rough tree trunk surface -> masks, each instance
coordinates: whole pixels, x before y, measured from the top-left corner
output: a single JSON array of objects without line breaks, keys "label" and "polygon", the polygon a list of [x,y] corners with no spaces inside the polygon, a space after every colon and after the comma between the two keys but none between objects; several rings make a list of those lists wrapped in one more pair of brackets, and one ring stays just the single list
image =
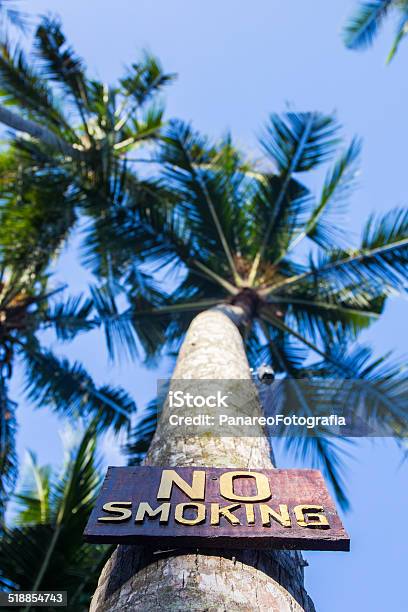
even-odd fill
[{"label": "rough tree trunk surface", "polygon": [[[118,611],[193,611],[247,611],[258,610],[274,612],[314,612],[314,607],[303,586],[303,568],[305,564],[300,553],[287,551],[223,550],[196,549],[190,550],[154,551],[134,546],[119,546],[108,561],[102,573],[91,604],[91,612]],[[173,378],[186,380],[203,379],[227,379],[232,386],[235,379],[250,379],[251,375],[240,334],[230,315],[240,316],[242,310],[236,306],[230,306],[228,316],[219,308],[200,313],[192,322],[180,352]],[[271,455],[268,441],[261,430],[259,437],[214,437],[200,436],[181,439],[170,433],[166,417],[167,407],[163,406],[163,413],[146,459],[146,464],[176,466],[202,466],[248,468],[272,468]],[[261,409],[254,389],[253,403],[249,411],[253,414]],[[244,406],[235,406],[237,414],[249,413],[247,401]]]}]

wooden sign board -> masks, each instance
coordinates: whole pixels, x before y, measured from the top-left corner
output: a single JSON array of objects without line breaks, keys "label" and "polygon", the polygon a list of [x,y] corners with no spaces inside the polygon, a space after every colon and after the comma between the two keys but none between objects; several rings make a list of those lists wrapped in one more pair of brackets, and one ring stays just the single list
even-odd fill
[{"label": "wooden sign board", "polygon": [[319,470],[258,470],[180,467],[179,468],[147,467],[109,467],[103,486],[84,533],[85,541],[97,543],[141,544],[154,547],[184,547],[261,548],[315,550],[349,550],[349,537],[345,531]]}]

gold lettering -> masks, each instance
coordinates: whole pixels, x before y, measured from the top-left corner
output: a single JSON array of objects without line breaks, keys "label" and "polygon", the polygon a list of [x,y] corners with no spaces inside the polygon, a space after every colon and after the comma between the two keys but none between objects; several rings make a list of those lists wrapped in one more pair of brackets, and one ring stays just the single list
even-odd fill
[{"label": "gold lettering", "polygon": [[103,504],[103,510],[108,513],[112,513],[114,516],[109,516],[97,518],[98,522],[122,522],[127,520],[131,517],[132,513],[131,509],[132,503],[131,501],[127,501],[123,502],[119,501],[115,501]]},{"label": "gold lettering", "polygon": [[155,509],[153,509],[148,502],[140,502],[136,515],[135,520],[136,523],[144,522],[145,514],[150,518],[156,518],[159,514],[159,523],[167,523],[169,518],[170,508],[170,503],[164,503],[160,505]]},{"label": "gold lettering", "polygon": [[[220,477],[220,492],[221,496],[229,500],[248,502],[265,501],[271,498],[271,493],[268,479],[265,474],[249,471],[232,471],[223,473]],[[250,478],[255,479],[257,488],[257,494],[252,496],[247,496],[237,495],[234,491],[234,480],[238,478]]]},{"label": "gold lettering", "polygon": [[174,470],[163,470],[162,472],[161,479],[157,495],[158,500],[171,498],[172,488],[173,484],[175,485],[192,500],[205,500],[205,489],[206,475],[205,471],[195,470],[193,472],[192,484],[190,485]]},{"label": "gold lettering", "polygon": [[271,526],[271,518],[279,523],[282,527],[291,527],[291,521],[287,504],[280,504],[279,507],[280,514],[271,508],[266,504],[260,504],[260,509],[262,524],[264,526]]},{"label": "gold lettering", "polygon": [[252,525],[255,524],[255,518],[254,509],[254,505],[250,503],[245,505],[246,514],[247,522],[248,525]]},{"label": "gold lettering", "polygon": [[236,510],[241,507],[241,504],[234,504],[221,508],[218,503],[211,503],[211,525],[214,526],[219,525],[220,521],[220,516],[225,517],[231,524],[236,525],[241,524],[239,520],[236,516],[232,514],[232,511]]},{"label": "gold lettering", "polygon": [[[181,503],[176,505],[175,512],[175,522],[185,525],[196,525],[201,523],[205,521],[206,508],[204,504],[194,503]],[[187,508],[192,508],[196,509],[197,513],[196,517],[192,519],[186,519],[184,516],[184,510]]]},{"label": "gold lettering", "polygon": [[[313,505],[299,505],[294,508],[294,512],[297,522],[299,526],[304,527],[317,528],[315,527],[326,529],[330,527],[327,517],[323,514],[324,510],[323,506]],[[308,519],[306,522],[306,518]]]}]

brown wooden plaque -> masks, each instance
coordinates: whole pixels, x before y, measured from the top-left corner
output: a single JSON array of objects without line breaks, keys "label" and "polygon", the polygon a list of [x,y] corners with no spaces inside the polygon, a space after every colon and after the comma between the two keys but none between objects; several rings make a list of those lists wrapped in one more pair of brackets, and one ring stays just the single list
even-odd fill
[{"label": "brown wooden plaque", "polygon": [[99,543],[131,543],[157,547],[188,547],[261,548],[315,550],[349,550],[350,542],[320,473],[316,470],[251,470],[231,468],[109,467],[99,496],[84,533],[85,541]]}]

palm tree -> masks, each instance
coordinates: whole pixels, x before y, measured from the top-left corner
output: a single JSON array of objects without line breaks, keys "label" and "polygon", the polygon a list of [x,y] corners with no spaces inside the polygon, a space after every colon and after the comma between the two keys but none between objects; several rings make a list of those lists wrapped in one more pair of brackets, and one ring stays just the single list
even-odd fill
[{"label": "palm tree", "polygon": [[354,14],[349,19],[344,29],[343,34],[344,41],[347,47],[351,49],[364,49],[372,44],[384,20],[390,13],[394,13],[398,17],[397,28],[392,47],[387,59],[387,63],[391,61],[397,51],[402,40],[408,32],[408,4],[407,0],[372,0],[360,2]]},{"label": "palm tree", "polygon": [[55,303],[54,292],[47,287],[49,266],[79,224],[84,228],[86,257],[97,274],[110,281],[125,270],[141,283],[140,292],[144,294],[144,274],[128,265],[128,260],[117,262],[115,258],[115,235],[99,231],[100,220],[131,214],[136,225],[159,214],[162,186],[150,178],[139,179],[133,169],[130,152],[155,140],[161,127],[163,110],[155,97],[173,76],[165,74],[155,58],[146,54],[140,63],[131,65],[117,87],[110,87],[86,76],[83,63],[68,45],[58,21],[44,19],[35,33],[35,48],[30,58],[17,46],[12,52],[7,43],[2,42],[0,64],[1,83],[0,92],[4,106],[0,108],[0,120],[19,133],[0,155],[0,239],[1,305],[0,340],[2,348],[1,399],[0,465],[3,502],[12,488],[16,475],[16,459],[13,453],[16,426],[14,404],[8,396],[8,385],[15,361],[22,359],[27,375],[27,386],[31,399],[42,405],[49,404],[62,414],[85,417],[99,415],[101,428],[113,424],[116,429],[128,424],[134,403],[123,390],[105,386],[98,388],[82,366],[58,358],[42,346],[39,339],[43,330],[53,326],[61,341],[104,323],[111,357],[118,341],[135,353],[136,347],[128,323],[118,320],[114,304],[100,292],[94,301],[76,299]]},{"label": "palm tree", "polygon": [[[0,584],[3,591],[67,590],[68,609],[77,612],[86,611],[99,572],[107,558],[110,551],[109,547],[88,545],[83,542],[82,535],[90,510],[94,504],[100,483],[100,477],[95,453],[96,447],[96,434],[92,427],[84,433],[79,443],[68,452],[62,474],[53,474],[49,466],[39,467],[34,455],[30,454],[30,479],[14,497],[18,510],[13,518],[13,526],[5,528],[0,544]],[[29,605],[24,609],[31,610]],[[51,605],[46,609],[53,610]]]},{"label": "palm tree", "polygon": [[[367,415],[374,415],[397,435],[406,435],[406,381],[398,364],[389,365],[384,358],[372,360],[368,349],[353,345],[360,332],[380,316],[388,296],[405,289],[408,266],[408,211],[399,209],[368,221],[360,246],[347,245],[351,231],[340,226],[343,203],[353,187],[360,144],[354,139],[328,169],[320,194],[316,198],[301,177],[332,159],[339,145],[339,127],[334,118],[318,113],[288,113],[282,116],[272,115],[260,142],[267,159],[260,164],[247,163],[228,138],[217,147],[180,122],[174,122],[166,134],[161,154],[165,180],[179,200],[160,229],[145,226],[144,241],[138,244],[137,256],[148,266],[179,279],[178,285],[170,294],[132,301],[121,316],[131,321],[148,358],[154,358],[164,349],[179,353],[172,381],[190,381],[192,391],[199,380],[223,380],[224,390],[233,388],[237,379],[251,380],[250,365],[267,361],[287,384],[287,405],[292,413],[296,404],[303,414],[330,413],[333,394],[328,395],[328,381],[354,380],[348,398],[353,406],[365,400]],[[297,552],[222,551],[191,550],[151,552],[122,546],[117,549],[103,571],[90,610],[159,609],[225,609],[314,610],[303,586],[303,559]],[[202,436],[192,427],[184,437],[175,435],[167,417],[169,409],[166,403],[145,460],[149,464],[179,466],[188,465],[268,468],[273,462],[267,438],[260,428],[257,437],[242,437],[233,429]],[[290,448],[322,468],[343,508],[348,502],[342,478],[342,441],[334,437],[312,436],[285,439]],[[137,460],[153,429],[154,411],[150,412],[139,437],[136,431],[128,450]],[[248,404],[244,398],[234,406],[237,414],[247,414]],[[252,399],[251,410],[260,411],[259,401]],[[132,228],[124,224],[119,235],[126,235]],[[130,279],[125,289],[133,296]]]},{"label": "palm tree", "polygon": [[9,184],[25,182],[28,186],[40,183],[51,191],[57,185],[57,190],[48,203],[49,214],[53,215],[53,206],[65,211],[66,226],[56,236],[62,244],[80,224],[84,237],[84,259],[96,272],[106,276],[114,274],[116,269],[108,240],[110,236],[101,235],[98,224],[101,218],[120,215],[123,208],[140,222],[167,196],[161,192],[159,184],[145,173],[143,178],[136,175],[134,157],[135,151],[144,151],[143,162],[151,158],[150,146],[158,138],[163,121],[163,108],[158,97],[163,88],[173,80],[173,75],[164,73],[157,59],[146,53],[138,63],[133,63],[114,87],[87,76],[83,62],[68,44],[58,21],[44,18],[35,32],[33,52],[29,56],[16,44],[12,50],[7,42],[1,43],[0,64],[1,88],[0,122],[14,130],[17,134],[11,141],[9,155],[14,157],[14,164],[8,163],[6,178]]},{"label": "palm tree", "polygon": [[2,267],[0,271],[0,400],[1,404],[0,421],[0,497],[2,510],[15,483],[18,465],[15,449],[15,440],[17,427],[16,404],[9,396],[9,382],[13,375],[16,363],[22,364],[25,375],[25,393],[33,404],[42,408],[49,405],[56,413],[72,420],[98,418],[98,432],[111,427],[116,431],[129,427],[131,415],[135,408],[134,401],[121,389],[107,385],[97,386],[80,363],[72,363],[54,354],[42,344],[41,337],[44,331],[53,330],[60,341],[72,340],[78,333],[89,331],[100,323],[95,316],[91,317],[92,300],[79,297],[62,300],[57,298],[59,290],[52,292],[47,288],[45,279],[37,278],[33,280],[27,275]]}]

